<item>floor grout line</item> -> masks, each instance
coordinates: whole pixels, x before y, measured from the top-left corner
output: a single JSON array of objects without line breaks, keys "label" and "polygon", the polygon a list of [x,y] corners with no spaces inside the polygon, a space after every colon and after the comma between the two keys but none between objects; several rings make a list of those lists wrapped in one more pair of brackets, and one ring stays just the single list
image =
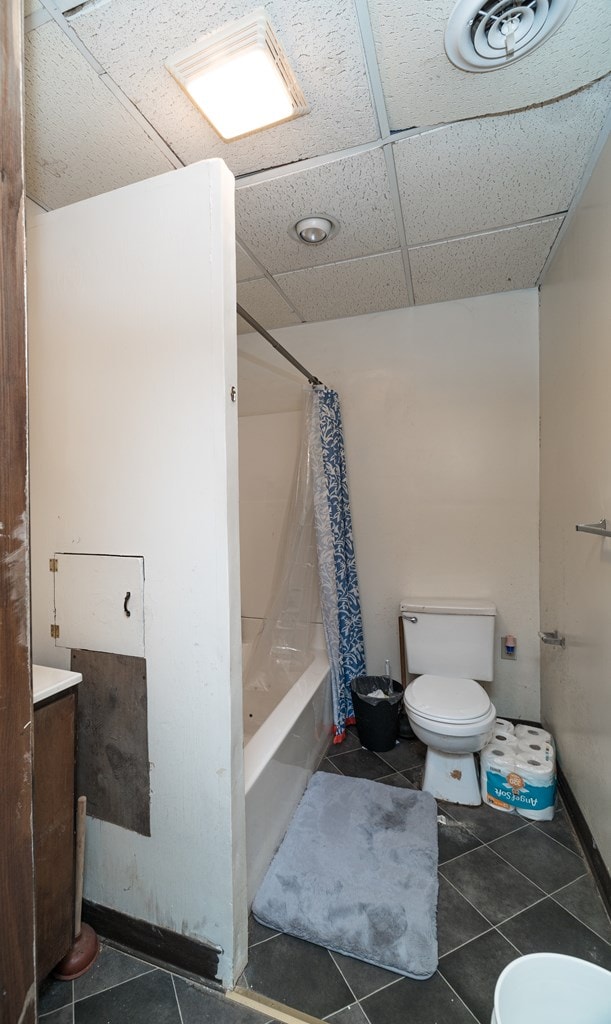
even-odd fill
[{"label": "floor grout line", "polygon": [[[553,894],[550,894],[550,897],[557,905],[590,931],[604,942],[611,948],[611,942],[603,936],[594,928],[586,922],[575,913],[561,903],[554,897],[564,890],[560,889]],[[587,873],[579,877],[581,878],[587,877]],[[574,880],[578,881],[579,879]]]},{"label": "floor grout line", "polygon": [[531,823],[538,833],[544,836],[548,839],[556,843],[568,852],[582,860],[586,860],[582,855],[577,853],[560,840],[555,837],[550,835],[542,829],[538,827],[536,822],[531,822]]},{"label": "floor grout line", "polygon": [[461,897],[480,915],[489,926],[489,928],[495,927],[494,923],[490,921],[482,911],[466,896],[464,892],[450,880],[442,876],[447,883],[458,892]]},{"label": "floor grout line", "polygon": [[180,1024],[184,1024],[181,1007],[176,988],[175,979],[173,973],[171,976],[173,989],[176,1003],[180,1020]]},{"label": "floor grout line", "polygon": [[357,997],[357,996],[340,966],[333,955],[333,951],[328,950],[332,960],[354,997],[354,1000],[360,1004],[360,999],[364,999],[391,986],[401,980],[401,976],[396,976],[390,981],[369,993],[365,996]]},{"label": "floor grout line", "polygon": [[152,967],[148,971],[144,971],[127,979],[105,987],[82,997],[78,998],[74,995],[74,1003],[79,1002],[85,1002],[86,1000],[102,994],[111,990],[122,986],[155,971],[161,971],[171,975],[170,971],[162,968]]},{"label": "floor grout line", "polygon": [[[489,848],[497,857],[509,866],[542,892],[548,897],[551,895],[536,882],[513,864],[505,857],[503,855],[492,849],[492,843],[488,844]],[[582,877],[585,872],[580,875],[576,877]],[[576,882],[577,878],[571,880]],[[499,840],[501,839],[493,841],[496,842],[501,841]]]},{"label": "floor grout line", "polygon": [[480,1021],[478,1018],[466,1003],[443,974],[439,968],[437,972],[459,1001],[465,1008],[477,1024],[487,1024],[487,1022]]},{"label": "floor grout line", "polygon": [[490,927],[485,928],[482,932],[447,951],[438,958],[440,963],[445,957],[462,949],[496,929],[494,925],[490,924]]}]

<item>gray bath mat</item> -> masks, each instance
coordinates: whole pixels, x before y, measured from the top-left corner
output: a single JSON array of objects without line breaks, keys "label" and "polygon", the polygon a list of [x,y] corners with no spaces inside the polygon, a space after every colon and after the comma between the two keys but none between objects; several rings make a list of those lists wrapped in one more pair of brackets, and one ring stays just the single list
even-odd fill
[{"label": "gray bath mat", "polygon": [[253,902],[253,915],[262,924],[412,978],[425,979],[433,974],[437,965],[437,943],[436,928],[438,844],[436,802],[430,794],[359,779],[319,772],[313,776]]}]

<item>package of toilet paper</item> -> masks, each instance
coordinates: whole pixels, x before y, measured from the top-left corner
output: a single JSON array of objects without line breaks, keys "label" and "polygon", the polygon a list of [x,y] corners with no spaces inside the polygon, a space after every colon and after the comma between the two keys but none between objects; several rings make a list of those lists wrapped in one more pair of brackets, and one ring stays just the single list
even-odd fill
[{"label": "package of toilet paper", "polygon": [[515,735],[519,741],[533,742],[536,741],[548,743],[552,746],[554,745],[552,735],[548,731],[541,728],[519,724],[515,726]]},{"label": "package of toilet paper", "polygon": [[504,746],[491,742],[480,753],[480,781],[482,801],[498,810],[508,813],[514,813],[514,806],[506,797],[504,781],[512,771],[514,766],[514,759]]},{"label": "package of toilet paper", "polygon": [[556,795],[556,770],[554,761],[545,761],[536,757],[519,753],[516,762],[513,781],[521,780],[521,785],[516,796],[516,810],[521,816],[533,820],[544,820],[548,821],[553,819]]},{"label": "package of toilet paper", "polygon": [[482,800],[490,806],[505,812],[516,812],[525,817],[535,820],[553,820],[556,791],[556,772],[554,760],[546,761],[530,752],[514,748],[506,748],[490,743],[480,754],[480,776]]},{"label": "package of toilet paper", "polygon": [[516,751],[519,746],[519,742],[514,734],[509,734],[494,731],[488,745],[493,745],[498,748],[508,751]]},{"label": "package of toilet paper", "polygon": [[541,759],[547,763],[555,763],[555,751],[553,746],[549,743],[538,740],[527,742],[523,740],[517,742],[517,750],[524,756],[533,756]]}]

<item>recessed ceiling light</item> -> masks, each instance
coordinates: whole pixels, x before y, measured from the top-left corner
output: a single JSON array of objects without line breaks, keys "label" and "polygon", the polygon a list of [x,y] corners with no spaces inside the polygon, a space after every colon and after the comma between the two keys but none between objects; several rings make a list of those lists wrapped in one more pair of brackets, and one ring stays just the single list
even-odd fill
[{"label": "recessed ceiling light", "polygon": [[229,141],[305,114],[309,108],[263,8],[259,8],[251,14],[201,38],[192,46],[175,55],[166,62],[166,67],[223,139]]},{"label": "recessed ceiling light", "polygon": [[319,214],[300,219],[295,225],[289,228],[289,234],[299,241],[309,244],[319,244],[327,240],[335,235],[339,229],[339,225],[337,221],[325,214]]}]

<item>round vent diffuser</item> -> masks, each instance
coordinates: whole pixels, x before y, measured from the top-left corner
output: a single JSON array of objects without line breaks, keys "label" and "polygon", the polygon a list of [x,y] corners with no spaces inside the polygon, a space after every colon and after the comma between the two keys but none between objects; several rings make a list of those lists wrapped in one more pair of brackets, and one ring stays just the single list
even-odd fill
[{"label": "round vent diffuser", "polygon": [[449,20],[445,36],[445,49],[450,60],[459,68],[473,72],[483,72],[502,67],[519,59],[543,43],[565,21],[575,4],[576,0],[533,0],[521,3],[517,0],[486,0],[482,3],[472,0],[458,0]]}]

